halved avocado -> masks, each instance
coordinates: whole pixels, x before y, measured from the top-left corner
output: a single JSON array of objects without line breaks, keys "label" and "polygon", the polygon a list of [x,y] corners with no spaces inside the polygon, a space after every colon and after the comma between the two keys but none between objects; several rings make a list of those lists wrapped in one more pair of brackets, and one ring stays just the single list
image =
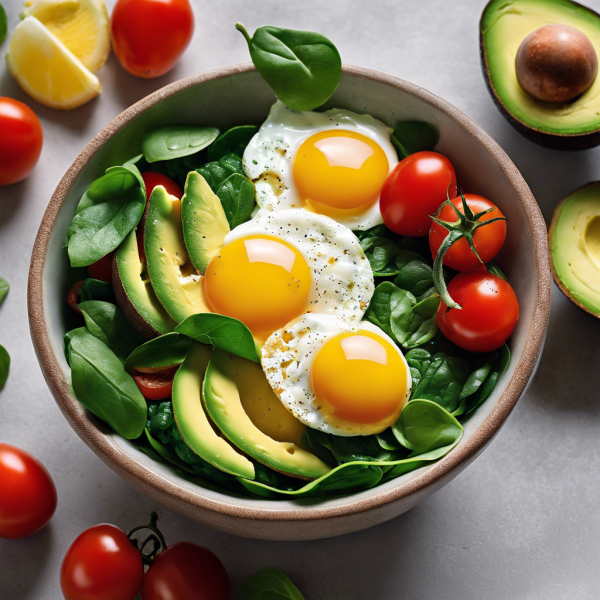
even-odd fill
[{"label": "halved avocado", "polygon": [[553,276],[560,290],[580,308],[600,318],[600,181],[591,183],[577,189],[559,203],[554,211],[549,234]]},{"label": "halved avocado", "polygon": [[[298,439],[304,427],[298,425],[295,418],[287,412],[269,386],[263,373],[264,389],[256,387],[260,377],[251,375],[252,370],[262,373],[260,365],[218,349],[214,349],[206,372],[203,390],[203,399],[208,413],[215,424],[234,445],[251,457],[275,470],[290,476],[311,481],[331,471],[330,467],[313,454],[292,441],[278,441],[270,436],[289,436],[288,439]],[[270,424],[265,424],[263,417],[270,411],[277,411]],[[282,424],[279,432],[274,424],[276,420]]]},{"label": "halved avocado", "polygon": [[196,454],[215,467],[227,473],[254,480],[255,474],[254,467],[251,461],[234,449],[230,443],[216,433],[204,409],[202,402],[202,385],[213,347],[193,342],[184,362],[178,370],[174,379],[172,397],[174,414],[177,426],[185,442]]},{"label": "halved avocado", "polygon": [[571,150],[590,148],[600,144],[600,75],[584,93],[573,101],[558,104],[537,100],[524,91],[517,80],[515,62],[517,52],[524,39],[535,30],[552,23],[570,26],[586,35],[600,58],[600,14],[571,0],[490,0],[483,12],[480,23],[480,46],[482,66],[486,83],[494,101],[502,113],[517,130],[533,142],[555,149]]},{"label": "halved avocado", "polygon": [[194,171],[188,174],[186,181],[184,194],[181,200],[181,211],[183,235],[190,260],[199,273],[204,274],[209,262],[223,245],[225,237],[230,229],[225,213],[220,200],[210,187],[202,175]]},{"label": "halved avocado", "polygon": [[125,239],[114,254],[113,261],[112,277],[117,303],[125,315],[135,328],[146,338],[151,338],[173,331],[176,325],[156,297],[148,276],[145,263],[140,259],[136,231],[134,230]]},{"label": "halved avocado", "polygon": [[181,201],[174,196],[170,196],[162,186],[156,186],[151,194],[145,227],[144,244],[149,278],[158,299],[168,313],[177,323],[194,314],[210,311],[205,302],[200,278],[189,259],[183,238],[181,220]]}]

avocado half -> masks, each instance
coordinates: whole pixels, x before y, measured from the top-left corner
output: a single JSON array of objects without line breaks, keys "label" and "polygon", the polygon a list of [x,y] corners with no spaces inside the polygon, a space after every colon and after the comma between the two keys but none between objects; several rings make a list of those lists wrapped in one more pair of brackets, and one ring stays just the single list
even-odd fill
[{"label": "avocado half", "polygon": [[480,22],[480,48],[482,68],[487,86],[494,101],[502,114],[524,136],[537,144],[558,150],[579,150],[594,147],[600,144],[600,74],[589,89],[573,101],[559,104],[544,102],[534,99],[521,88],[516,78],[515,57],[520,44],[530,33],[543,26],[553,23],[568,25],[580,31],[588,37],[600,60],[600,14],[571,0],[490,0],[483,12]]},{"label": "avocado half", "polygon": [[554,280],[561,291],[582,310],[600,318],[600,180],[578,188],[559,203],[554,212],[549,232],[551,263]]}]

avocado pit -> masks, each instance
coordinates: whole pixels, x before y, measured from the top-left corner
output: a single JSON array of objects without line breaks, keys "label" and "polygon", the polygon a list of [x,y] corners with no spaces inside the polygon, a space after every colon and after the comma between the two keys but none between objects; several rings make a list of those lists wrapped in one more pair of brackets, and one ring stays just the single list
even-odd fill
[{"label": "avocado pit", "polygon": [[520,85],[528,94],[541,101],[559,103],[568,102],[579,96],[591,86],[597,76],[598,68],[597,55],[591,42],[583,33],[573,27],[557,24],[551,24],[539,28],[527,36],[519,46],[515,63],[517,79]]}]

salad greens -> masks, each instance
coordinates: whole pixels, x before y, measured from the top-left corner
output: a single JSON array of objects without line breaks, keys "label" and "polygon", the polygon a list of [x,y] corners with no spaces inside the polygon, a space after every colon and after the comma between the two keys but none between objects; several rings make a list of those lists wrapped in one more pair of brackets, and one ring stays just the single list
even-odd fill
[{"label": "salad greens", "polygon": [[219,129],[212,127],[202,127],[187,125],[172,125],[149,131],[145,136],[142,143],[143,156],[148,163],[179,158],[194,154],[209,146],[219,135]]},{"label": "salad greens", "polygon": [[392,141],[398,152],[400,160],[414,153],[427,150],[433,150],[439,140],[439,134],[436,128],[432,124],[421,121],[401,121],[396,126],[392,135]]},{"label": "salad greens", "polygon": [[9,292],[10,287],[8,282],[3,278],[0,277],[0,306],[2,305],[7,296]]},{"label": "salad greens", "polygon": [[0,2],[0,45],[4,42],[8,32],[8,27],[7,16],[4,8]]},{"label": "salad greens", "polygon": [[125,362],[125,370],[130,373],[136,368],[153,368],[166,367],[181,364],[184,360],[190,346],[191,341],[190,338],[175,332],[171,332],[150,340],[135,348],[127,358]]},{"label": "salad greens", "polygon": [[233,153],[229,153],[224,155],[216,161],[209,162],[196,169],[206,180],[212,190],[216,193],[221,186],[231,175],[236,174],[244,176],[244,172],[241,157]]},{"label": "salad greens", "polygon": [[116,304],[116,299],[112,285],[113,284],[91,278],[87,278],[84,282],[79,294],[81,301],[96,300],[100,300]]},{"label": "salad greens", "polygon": [[273,567],[267,567],[262,569],[255,574],[245,579],[240,586],[240,600],[304,600],[304,598],[297,588],[280,569]]},{"label": "salad greens", "polygon": [[215,192],[221,202],[231,230],[249,220],[253,211],[256,206],[254,185],[249,180],[242,175],[235,173],[229,177],[217,188]]},{"label": "salad greens", "polygon": [[254,125],[244,125],[231,128],[220,135],[212,145],[208,148],[207,155],[208,161],[217,161],[226,155],[232,153],[242,158],[245,149],[252,138],[258,131],[258,127]]},{"label": "salad greens", "polygon": [[4,387],[8,378],[10,369],[10,356],[8,352],[4,347],[5,346],[0,345],[0,390]]}]

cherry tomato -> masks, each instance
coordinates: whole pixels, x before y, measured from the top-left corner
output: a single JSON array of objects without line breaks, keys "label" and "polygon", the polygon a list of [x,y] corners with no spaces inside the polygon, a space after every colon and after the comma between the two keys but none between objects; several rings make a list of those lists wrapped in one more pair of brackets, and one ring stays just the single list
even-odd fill
[{"label": "cherry tomato", "polygon": [[[503,245],[506,237],[506,221],[499,221],[477,228],[473,236],[473,243],[482,261],[486,263],[495,257]],[[446,253],[442,263],[458,271],[486,270],[471,249],[466,239],[461,238],[452,245]],[[490,201],[483,197],[473,194],[464,194],[468,206],[475,214],[491,208],[496,209],[477,220],[483,221],[504,216],[502,212]],[[429,237],[430,248],[434,259],[438,251],[448,232],[446,228],[432,221]],[[440,212],[438,217],[442,220],[452,223],[457,222],[458,218],[453,208],[447,205]],[[460,212],[464,214],[461,197],[452,199],[452,204],[458,208]]]},{"label": "cherry tomato", "polygon": [[467,272],[456,275],[448,286],[448,291],[452,299],[462,306],[462,310],[456,308],[449,311],[444,303],[440,303],[436,318],[440,330],[453,343],[466,350],[479,353],[492,351],[503,345],[515,328],[519,314],[519,305],[513,289],[508,282],[491,273]]},{"label": "cherry tomato", "polygon": [[411,155],[399,162],[388,176],[382,188],[380,198],[380,209],[385,225],[393,231],[401,235],[412,236],[424,236],[428,234],[432,223],[430,217],[447,198],[456,196],[457,192],[455,171],[449,160],[441,154],[428,151],[422,151]]},{"label": "cherry tomato", "polygon": [[169,71],[177,62],[191,40],[194,29],[194,16],[189,0],[117,0],[111,16],[111,28],[114,50],[121,65],[131,74],[145,78],[157,77]]},{"label": "cherry tomato", "polygon": [[112,267],[113,253],[109,253],[109,254],[100,259],[96,262],[88,266],[88,273],[90,277],[108,283],[112,282]]},{"label": "cherry tomato", "polygon": [[170,397],[172,393],[173,380],[178,367],[168,367],[159,372],[147,373],[134,370],[133,377],[144,397],[149,400],[162,400]]},{"label": "cherry tomato", "polygon": [[26,105],[12,98],[0,97],[0,186],[18,182],[26,178],[34,168],[40,156],[43,142],[43,133],[41,124],[35,113]]},{"label": "cherry tomato", "polygon": [[14,446],[4,443],[0,443],[0,537],[14,539],[26,537],[42,529],[51,519],[56,509],[57,503],[57,495],[56,488],[50,475],[40,461],[27,452]]},{"label": "cherry tomato", "polygon": [[156,186],[163,186],[169,194],[181,199],[182,195],[182,191],[178,184],[170,178],[162,174],[150,171],[141,174],[141,175],[145,185],[147,199],[148,201],[152,192]]},{"label": "cherry tomato", "polygon": [[78,305],[78,301],[81,289],[86,281],[83,280],[75,283],[69,292],[66,299],[67,304],[74,310],[81,315],[83,314],[81,310]]},{"label": "cherry tomato", "polygon": [[124,532],[116,526],[108,524],[99,524],[86,530],[77,537],[65,555],[60,572],[60,585],[65,600],[134,600],[140,589],[144,573],[141,553],[131,542]]},{"label": "cherry tomato", "polygon": [[181,542],[172,545],[158,555],[144,577],[142,585],[142,600],[149,600],[229,600],[231,593],[229,577],[223,565],[217,556],[207,548],[193,543]]}]

